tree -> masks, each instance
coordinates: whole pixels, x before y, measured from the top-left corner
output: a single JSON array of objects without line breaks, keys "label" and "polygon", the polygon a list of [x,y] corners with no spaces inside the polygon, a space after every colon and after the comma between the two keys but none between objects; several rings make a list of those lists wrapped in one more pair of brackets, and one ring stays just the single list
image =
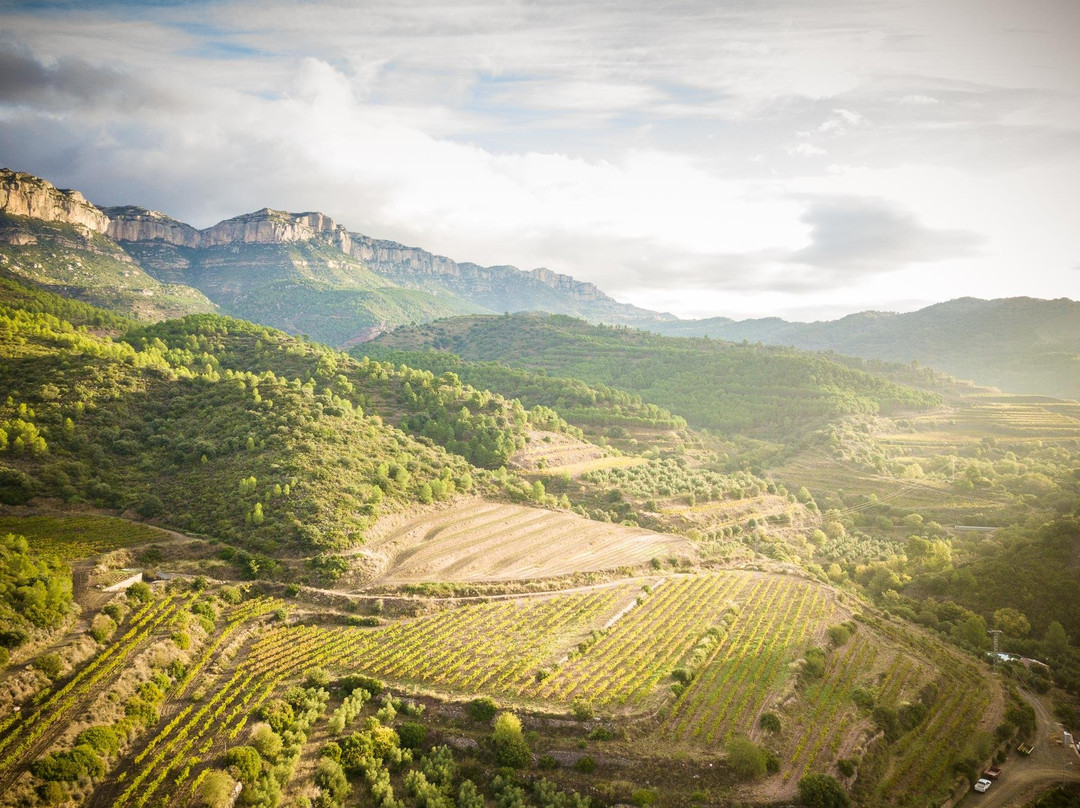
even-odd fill
[{"label": "tree", "polygon": [[1048,625],[1043,638],[1043,648],[1047,656],[1054,657],[1059,657],[1063,656],[1067,653],[1069,645],[1069,638],[1060,622],[1054,621]]},{"label": "tree", "polygon": [[838,781],[830,775],[824,774],[811,774],[800,779],[798,786],[801,801],[809,808],[848,808],[850,802],[846,793]]},{"label": "tree", "polygon": [[206,777],[200,782],[196,793],[198,804],[213,808],[224,808],[232,803],[232,794],[236,782],[224,772],[219,770],[210,770]]},{"label": "tree", "polygon": [[262,768],[262,760],[257,750],[251,746],[238,746],[229,750],[225,758],[227,765],[236,772],[237,778],[246,784],[252,783],[258,778]]},{"label": "tree", "polygon": [[512,713],[504,712],[496,717],[492,740],[494,744],[496,761],[501,765],[517,768],[523,768],[531,764],[531,752],[522,732],[520,719]]},{"label": "tree", "polygon": [[994,611],[993,616],[993,622],[996,628],[1001,629],[1008,637],[1021,638],[1027,636],[1031,629],[1030,623],[1025,615],[1017,609],[1007,607]]}]

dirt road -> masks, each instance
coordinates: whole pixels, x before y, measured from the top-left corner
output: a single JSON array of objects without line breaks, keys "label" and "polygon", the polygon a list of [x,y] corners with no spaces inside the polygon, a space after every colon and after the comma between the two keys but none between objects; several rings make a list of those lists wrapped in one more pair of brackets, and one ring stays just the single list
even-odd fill
[{"label": "dirt road", "polygon": [[1080,782],[1080,756],[1075,749],[1051,743],[1048,737],[1055,732],[1060,736],[1062,727],[1050,713],[1041,697],[1021,691],[1023,696],[1035,709],[1038,726],[1034,752],[1026,758],[1014,752],[1002,766],[1003,772],[1000,779],[984,794],[971,791],[959,804],[961,808],[1020,808],[1034,800],[1041,793],[1063,782]]}]

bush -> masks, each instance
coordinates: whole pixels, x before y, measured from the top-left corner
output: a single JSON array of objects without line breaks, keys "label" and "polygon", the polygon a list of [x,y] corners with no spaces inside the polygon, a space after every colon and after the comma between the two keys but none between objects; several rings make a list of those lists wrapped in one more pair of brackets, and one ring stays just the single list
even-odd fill
[{"label": "bush", "polygon": [[211,769],[199,785],[196,794],[198,804],[214,808],[224,808],[232,803],[232,793],[236,782],[225,772]]},{"label": "bush", "polygon": [[46,653],[36,658],[32,663],[33,667],[42,673],[51,680],[56,679],[59,675],[62,668],[62,661],[58,654],[54,653]]},{"label": "bush", "polygon": [[576,699],[572,702],[571,711],[575,719],[579,721],[584,721],[591,720],[594,716],[594,709],[591,702],[583,699]]},{"label": "bush", "polygon": [[470,719],[478,723],[484,723],[489,722],[494,719],[498,709],[497,703],[491,698],[486,696],[477,698],[469,702],[467,708],[467,712]]},{"label": "bush", "polygon": [[577,771],[585,774],[592,773],[596,767],[596,761],[590,756],[583,756],[575,762],[574,767]]},{"label": "bush", "polygon": [[727,743],[727,764],[738,779],[743,780],[755,780],[764,776],[767,771],[767,759],[764,751],[747,738],[735,738]]},{"label": "bush", "polygon": [[[372,700],[381,694],[384,688],[382,683],[376,679],[366,676],[358,674],[353,674],[338,679],[335,683],[335,688],[344,692],[350,694],[357,689],[362,689],[367,691]],[[494,710],[491,715],[494,716]]]},{"label": "bush", "polygon": [[330,675],[324,668],[312,668],[306,672],[306,685],[309,687],[326,687],[330,682]]},{"label": "bush", "polygon": [[560,764],[554,757],[549,754],[542,754],[538,760],[538,768],[542,770],[554,770],[559,768]]},{"label": "bush", "polygon": [[781,720],[777,714],[772,712],[764,712],[759,719],[759,726],[769,732],[775,734],[780,732],[782,728]]},{"label": "bush", "polygon": [[110,757],[116,754],[120,747],[120,738],[112,727],[103,725],[91,727],[81,732],[76,736],[75,745],[86,745],[102,756]]},{"label": "bush", "polygon": [[416,722],[406,722],[397,727],[397,731],[400,739],[400,745],[404,748],[415,750],[419,749],[423,744],[426,738],[427,729],[423,724]]},{"label": "bush", "polygon": [[846,777],[851,777],[856,772],[856,765],[853,760],[845,758],[837,761],[837,767],[841,774]]},{"label": "bush", "polygon": [[238,779],[245,784],[250,784],[255,782],[261,772],[262,766],[262,759],[258,751],[253,746],[238,746],[229,750],[225,757],[225,762],[236,774]]},{"label": "bush", "polygon": [[271,763],[276,763],[283,747],[282,737],[266,723],[256,727],[252,733],[251,744],[257,750],[261,757]]},{"label": "bush", "polygon": [[798,786],[801,802],[809,808],[848,808],[850,801],[845,791],[836,779],[826,774],[811,774],[800,779]]},{"label": "bush", "polygon": [[144,582],[140,581],[127,588],[126,595],[129,600],[135,603],[148,603],[153,597],[153,593],[150,585]]},{"label": "bush", "polygon": [[835,647],[843,646],[850,638],[851,633],[847,625],[839,624],[830,627],[827,632],[831,644]]},{"label": "bush", "polygon": [[655,804],[659,798],[658,792],[654,789],[645,788],[636,790],[631,794],[630,801],[632,804],[641,808]]},{"label": "bush", "polygon": [[531,764],[531,752],[522,732],[520,720],[512,713],[501,713],[496,718],[492,739],[495,749],[495,758],[499,765],[515,768],[525,768]]}]

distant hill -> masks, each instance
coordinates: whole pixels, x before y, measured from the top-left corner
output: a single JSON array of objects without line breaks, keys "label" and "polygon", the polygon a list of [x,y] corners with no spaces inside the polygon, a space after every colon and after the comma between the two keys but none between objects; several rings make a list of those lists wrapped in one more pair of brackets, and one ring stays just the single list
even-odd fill
[{"label": "distant hill", "polygon": [[670,338],[624,327],[597,326],[566,316],[517,314],[450,319],[416,327],[403,327],[376,340],[373,347],[411,350],[434,349],[449,351],[469,361],[496,361],[520,368],[580,379],[591,385],[605,385],[638,394],[644,400],[684,417],[691,425],[729,433],[742,433],[775,439],[798,437],[811,427],[839,414],[936,406],[940,397],[890,382],[881,377],[819,355],[788,348],[742,345],[710,340]]},{"label": "distant hill", "polygon": [[792,346],[807,350],[830,351],[853,356],[908,363],[914,361],[981,384],[995,386],[1007,392],[1032,393],[1080,399],[1080,302],[1065,299],[1045,300],[1022,297],[991,300],[963,298],[931,306],[912,313],[860,312],[832,322],[794,323],[775,318],[741,321],[719,318],[658,324],[652,329],[671,336],[707,336],[728,340]]}]

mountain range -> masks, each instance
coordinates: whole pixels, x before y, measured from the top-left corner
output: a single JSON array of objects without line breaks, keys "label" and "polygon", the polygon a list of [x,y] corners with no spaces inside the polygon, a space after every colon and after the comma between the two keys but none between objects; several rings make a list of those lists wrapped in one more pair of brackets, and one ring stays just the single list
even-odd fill
[{"label": "mountain range", "polygon": [[695,336],[787,346],[904,363],[920,362],[958,377],[1010,391],[1080,398],[1080,303],[1066,299],[954,300],[910,313],[862,312],[832,322],[794,323],[775,318],[735,321],[724,317],[687,321],[617,301],[592,284],[542,268],[525,271],[506,265],[485,267],[354,232],[320,212],[293,213],[265,208],[200,230],[165,214],[135,206],[96,207],[77,191],[57,189],[49,181],[4,168],[0,173],[0,273],[149,321],[215,310],[339,346],[364,342],[398,326],[463,315],[531,311],[571,315],[591,322],[626,325],[672,336]]}]

